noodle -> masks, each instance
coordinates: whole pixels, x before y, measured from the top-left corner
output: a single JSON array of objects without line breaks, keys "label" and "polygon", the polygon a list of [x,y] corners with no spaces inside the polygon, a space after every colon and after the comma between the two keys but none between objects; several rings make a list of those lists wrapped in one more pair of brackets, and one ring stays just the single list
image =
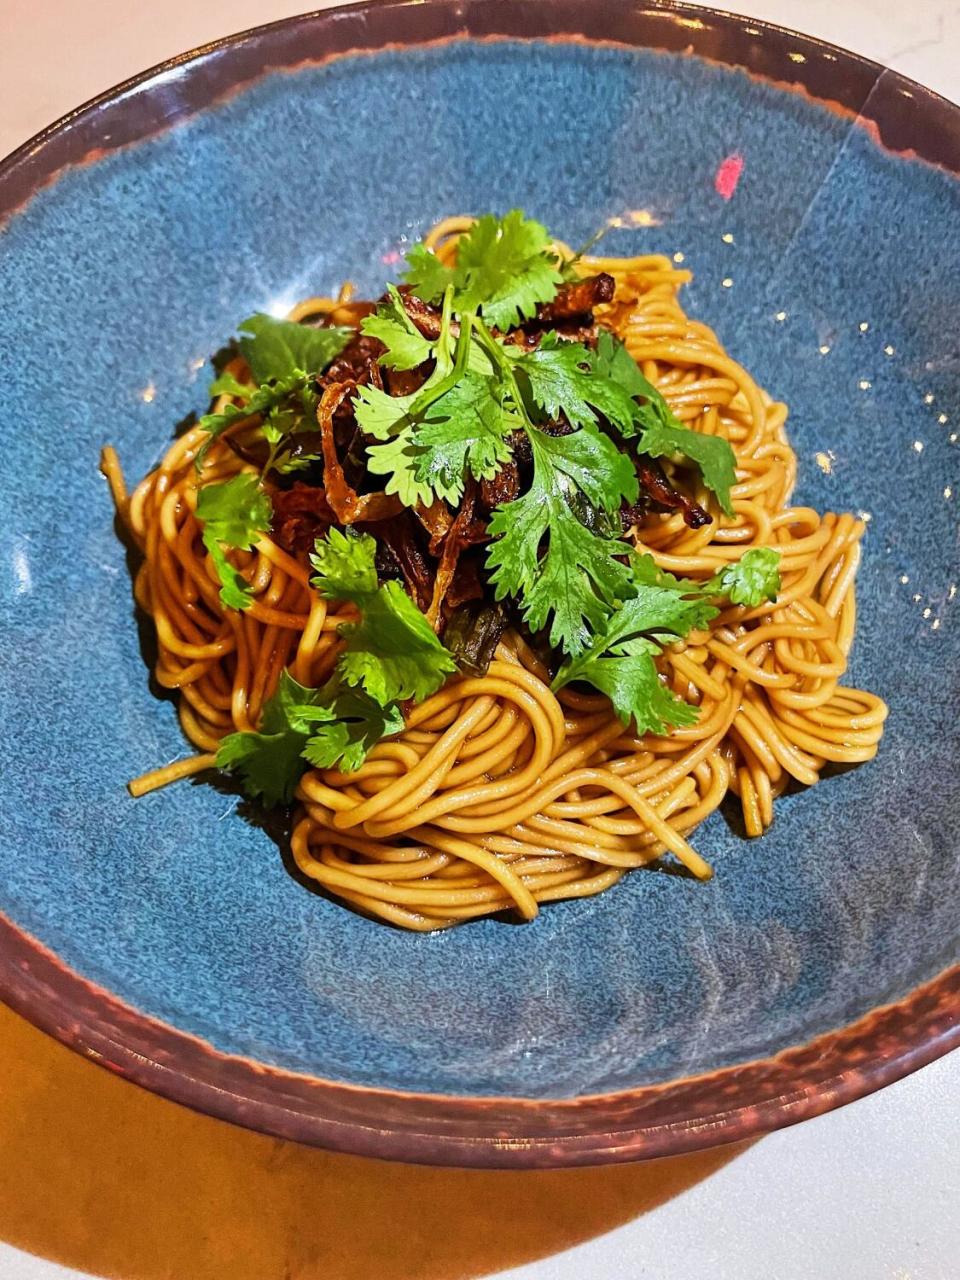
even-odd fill
[{"label": "noodle", "polygon": [[[376,745],[356,773],[310,769],[300,783],[291,845],[299,872],[356,908],[400,927],[428,931],[509,908],[531,920],[542,902],[599,894],[629,871],[671,853],[698,879],[712,874],[687,837],[730,793],[738,799],[746,834],[758,837],[772,822],[774,801],[792,781],[813,786],[826,764],[850,764],[873,758],[887,711],[879,697],[841,686],[856,621],[854,582],[865,524],[854,518],[789,505],[798,465],[785,433],[786,406],[774,402],[723,349],[710,328],[685,316],[677,292],[690,277],[662,256],[584,259],[585,269],[610,273],[616,281],[615,300],[596,309],[599,321],[617,334],[684,424],[727,439],[735,452],[738,482],[732,491],[734,515],[693,530],[678,512],[647,517],[630,535],[663,569],[687,577],[706,579],[754,546],[779,550],[782,588],[775,604],[750,608],[726,605],[710,627],[667,649],[658,665],[670,689],[699,708],[697,723],[662,736],[635,736],[616,718],[606,698],[568,688],[555,695],[540,661],[519,635],[506,633],[485,676],[455,678],[407,715],[403,733]],[[234,563],[253,582],[254,603],[242,614],[224,609],[197,519],[194,459],[206,436],[196,427],[175,441],[160,464],[128,495],[114,450],[104,450],[103,465],[120,515],[144,553],[134,593],[156,624],[159,646],[155,677],[166,688],[180,690],[180,724],[200,755],[145,775],[129,784],[136,795],[213,765],[217,743],[226,733],[254,728],[284,667],[303,685],[317,686],[329,675],[339,651],[338,626],[352,609],[318,597],[303,566],[265,536],[250,552],[232,553]],[[336,323],[356,324],[349,285],[337,298],[314,298],[295,307],[291,319],[322,313]],[[471,219],[451,218],[436,226],[425,242],[446,262]],[[251,469],[220,439],[209,451],[204,481]]]}]

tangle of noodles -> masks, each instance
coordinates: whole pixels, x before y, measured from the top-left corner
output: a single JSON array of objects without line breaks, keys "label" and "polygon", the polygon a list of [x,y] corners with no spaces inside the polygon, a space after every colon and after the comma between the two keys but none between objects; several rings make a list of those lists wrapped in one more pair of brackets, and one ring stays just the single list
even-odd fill
[{"label": "tangle of noodles", "polygon": [[[747,834],[757,836],[772,823],[774,801],[792,781],[812,786],[825,765],[866,761],[875,755],[887,709],[877,696],[841,685],[857,621],[854,585],[864,524],[856,518],[790,505],[797,464],[785,431],[786,406],[771,400],[704,325],[685,316],[677,292],[690,277],[662,256],[584,258],[584,269],[614,275],[616,300],[596,310],[599,322],[615,331],[684,424],[728,439],[736,455],[735,514],[694,530],[677,513],[650,516],[630,536],[667,571],[704,579],[755,545],[779,550],[782,588],[775,605],[725,608],[710,626],[667,651],[659,665],[673,691],[700,708],[696,725],[638,738],[618,721],[604,696],[550,690],[548,675],[519,636],[508,632],[483,678],[456,678],[409,713],[403,733],[376,746],[357,773],[309,770],[300,783],[291,849],[300,871],[357,909],[409,929],[432,930],[511,907],[530,920],[543,902],[601,893],[628,872],[671,852],[698,878],[712,874],[687,837],[731,792],[738,798]],[[329,676],[338,652],[337,626],[351,611],[322,600],[309,584],[309,571],[268,538],[234,561],[252,572],[254,603],[243,613],[225,609],[194,513],[198,495],[194,458],[206,435],[197,427],[180,437],[128,498],[115,453],[106,449],[103,464],[120,512],[144,554],[135,589],[137,602],[154,619],[160,648],[155,675],[163,687],[178,690],[182,730],[201,753],[133,781],[134,795],[213,766],[218,741],[228,732],[253,729],[284,667],[303,685],[317,686]],[[323,312],[335,323],[355,323],[348,285],[337,299],[313,298],[295,308],[290,319]],[[202,482],[222,481],[246,466],[221,439],[210,450]],[[470,219],[454,218],[436,226],[426,242],[447,262]]]}]

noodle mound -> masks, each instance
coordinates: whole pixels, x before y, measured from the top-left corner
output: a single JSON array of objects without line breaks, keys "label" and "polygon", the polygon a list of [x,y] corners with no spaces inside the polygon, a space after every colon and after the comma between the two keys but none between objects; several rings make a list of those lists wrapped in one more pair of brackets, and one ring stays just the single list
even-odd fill
[{"label": "noodle mound", "polygon": [[[609,272],[616,281],[615,299],[597,309],[598,321],[618,334],[683,424],[728,439],[736,455],[735,514],[691,530],[680,512],[649,516],[630,535],[665,571],[705,580],[753,546],[779,550],[782,588],[774,605],[725,607],[709,628],[668,649],[658,665],[670,688],[700,709],[696,724],[659,736],[635,736],[619,722],[605,696],[550,690],[548,672],[519,636],[508,631],[484,677],[455,679],[407,715],[403,733],[376,746],[357,773],[310,770],[300,783],[291,850],[301,872],[356,908],[404,928],[431,930],[510,908],[530,920],[544,901],[593,895],[669,851],[700,879],[712,874],[686,838],[731,793],[738,797],[747,834],[757,837],[773,822],[773,801],[791,781],[813,786],[825,764],[864,762],[875,755],[887,709],[879,697],[840,685],[857,624],[854,582],[865,524],[854,518],[790,505],[797,464],[785,432],[786,405],[774,402],[724,350],[710,328],[686,317],[677,295],[690,276],[662,256],[584,259],[584,269]],[[218,742],[226,733],[253,729],[284,667],[303,685],[318,686],[330,674],[339,649],[337,625],[352,614],[316,596],[305,567],[267,538],[236,561],[252,571],[254,602],[244,614],[223,608],[196,517],[197,479],[193,463],[205,434],[198,427],[181,436],[128,500],[113,452],[104,459],[120,507],[145,555],[136,583],[136,601],[154,618],[159,642],[156,679],[179,692],[182,728],[202,754],[132,783],[137,793],[213,765]],[[244,465],[221,438],[209,452],[203,483],[227,479]],[[451,219],[434,229],[426,242],[448,261],[467,219]],[[350,323],[349,289],[338,299],[312,299],[291,317],[322,311]]]}]

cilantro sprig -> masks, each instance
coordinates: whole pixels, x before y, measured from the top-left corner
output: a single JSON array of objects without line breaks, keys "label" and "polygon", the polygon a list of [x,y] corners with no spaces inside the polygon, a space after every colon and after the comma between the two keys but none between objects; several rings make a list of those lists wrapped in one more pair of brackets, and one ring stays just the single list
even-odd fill
[{"label": "cilantro sprig", "polygon": [[287,671],[283,671],[276,691],[264,706],[259,731],[230,734],[221,741],[216,764],[241,776],[246,793],[269,804],[289,802],[308,763],[319,768],[339,767],[348,772],[357,771],[376,742],[403,730],[402,700],[421,701],[437,690],[456,669],[452,655],[443,647],[423,615],[396,581],[379,584],[375,566],[376,542],[370,535],[345,534],[333,528],[325,538],[318,538],[311,560],[317,572],[312,582],[325,597],[354,604],[360,611],[360,622],[342,624],[338,631],[345,642],[332,677],[322,688],[303,687]]},{"label": "cilantro sprig", "polygon": [[219,745],[216,760],[217,767],[238,774],[249,797],[261,799],[267,806],[290,802],[300,779],[310,763],[319,768],[341,767],[351,773],[360,767],[373,746],[384,737],[402,731],[403,717],[396,706],[383,707],[360,691],[344,688],[334,679],[318,689],[302,686],[284,669],[274,694],[264,705],[259,731],[228,734]]},{"label": "cilantro sprig", "polygon": [[407,256],[408,268],[405,278],[417,295],[427,302],[438,300],[452,285],[455,310],[459,313],[479,312],[489,325],[506,330],[535,317],[538,304],[552,301],[563,278],[549,234],[543,225],[515,209],[499,219],[489,214],[479,218],[458,242],[456,266],[444,267],[424,245],[416,245]]},{"label": "cilantro sprig", "polygon": [[221,584],[220,600],[226,608],[247,609],[253,600],[249,584],[230,562],[226,549],[250,550],[271,527],[272,504],[260,481],[274,466],[283,471],[290,453],[282,445],[297,431],[314,425],[317,396],[308,384],[311,376],[326,367],[353,337],[352,329],[333,327],[318,329],[256,313],[240,324],[237,344],[255,382],[242,382],[232,373],[221,373],[210,386],[211,398],[228,395],[233,399],[219,412],[202,417],[199,424],[208,434],[196,457],[196,469],[201,472],[210,445],[226,430],[259,416],[261,436],[268,448],[261,477],[245,472],[226,482],[204,485],[199,489],[196,514],[201,524],[203,541],[215,565]]},{"label": "cilantro sprig", "polygon": [[398,370],[409,370],[423,364],[434,355],[435,344],[422,335],[413,323],[403,306],[399,291],[392,284],[388,286],[388,301],[381,304],[373,315],[365,317],[361,323],[361,332],[382,341],[387,349],[381,361],[385,367]]},{"label": "cilantro sprig", "polygon": [[317,571],[313,582],[324,597],[352,603],[360,609],[360,622],[342,624],[338,631],[345,643],[337,662],[336,670],[343,684],[361,689],[382,707],[408,699],[421,701],[437,690],[457,668],[452,656],[443,646],[424,615],[396,580],[379,584],[375,566],[376,542],[370,534],[345,534],[333,528],[325,538],[318,538],[311,562]]},{"label": "cilantro sprig", "polygon": [[730,443],[721,437],[708,436],[683,426],[670,409],[665,397],[646,378],[622,341],[605,329],[600,331],[595,352],[577,343],[560,343],[549,334],[539,348],[519,362],[530,377],[535,396],[551,396],[549,412],[563,411],[571,421],[597,409],[624,439],[635,439],[638,453],[653,457],[672,457],[696,465],[707,488],[713,493],[725,515],[733,516],[730,490],[736,481],[735,460]]},{"label": "cilantro sprig", "polygon": [[764,601],[775,602],[781,589],[781,578],[779,569],[780,553],[772,548],[752,548],[738,560],[727,566],[716,575],[712,583],[719,594],[728,598],[731,604],[755,608]]},{"label": "cilantro sprig", "polygon": [[273,317],[264,313],[255,313],[239,326],[238,346],[258,385],[298,377],[303,378],[322,371],[343,349],[354,336],[352,328],[335,326],[319,328]]},{"label": "cilantro sprig", "polygon": [[595,425],[602,414],[623,436],[635,436],[640,409],[629,386],[607,372],[593,353],[580,343],[564,341],[552,330],[544,336],[538,347],[515,360],[514,372],[521,384],[528,387],[530,398],[549,418],[556,419],[562,414],[574,426]]},{"label": "cilantro sprig", "polygon": [[199,490],[196,514],[202,525],[202,539],[216,567],[221,584],[220,599],[225,607],[241,610],[247,608],[252,601],[252,593],[248,582],[226,557],[225,546],[249,551],[264,533],[269,530],[272,517],[272,503],[260,486],[258,477],[245,471],[223,483],[206,485]]},{"label": "cilantro sprig", "polygon": [[207,454],[214,441],[228,429],[261,414],[267,414],[281,406],[288,397],[305,385],[305,376],[298,372],[289,377],[261,387],[251,387],[240,383],[234,378],[221,376],[211,385],[211,395],[230,394],[236,401],[226,404],[222,411],[205,415],[200,419],[198,425],[208,434],[195,458],[196,471],[201,472]]},{"label": "cilantro sprig", "polygon": [[[617,604],[630,590],[630,574],[622,562],[625,545],[608,531],[610,522],[601,520],[617,511],[623,499],[635,500],[638,485],[632,468],[607,437],[586,428],[563,437],[552,437],[535,428],[528,430],[534,465],[532,486],[520,498],[496,509],[487,530],[494,537],[486,560],[497,599],[518,595],[524,620],[535,632],[549,625],[550,643],[568,653],[580,652]],[[584,498],[598,518],[591,528],[573,508],[571,497]]]},{"label": "cilantro sprig", "polygon": [[418,395],[394,399],[367,387],[357,397],[357,416],[365,430],[385,442],[368,447],[368,466],[372,473],[386,476],[385,492],[398,494],[407,506],[440,498],[454,504],[461,500],[467,475],[477,480],[491,479],[512,454],[508,439],[515,430],[526,434],[534,461],[534,478],[528,493],[494,511],[488,530],[493,537],[487,563],[497,598],[518,597],[525,620],[537,630],[549,623],[551,642],[572,653],[583,647],[625,587],[627,576],[619,561],[627,547],[610,533],[621,502],[636,500],[638,487],[634,469],[589,411],[577,418],[579,429],[566,436],[552,436],[539,426],[536,399],[525,395],[517,375],[523,364],[496,338],[476,312],[459,315],[459,333],[450,363],[451,328],[456,287],[447,282],[436,369]]},{"label": "cilantro sprig", "polygon": [[754,548],[705,582],[678,578],[657,568],[651,555],[633,556],[631,567],[633,592],[595,635],[588,648],[564,662],[552,685],[555,692],[574,681],[587,682],[608,696],[617,715],[625,725],[633,725],[637,733],[664,734],[669,727],[683,727],[696,722],[698,709],[683,701],[661,682],[654,662],[666,646],[686,638],[694,630],[703,629],[717,616],[722,599],[749,607],[775,598],[780,589],[779,552],[771,548]]},{"label": "cilantro sprig", "polygon": [[268,470],[279,453],[278,447],[284,438],[305,427],[313,430],[316,399],[308,385],[309,379],[326,368],[355,335],[352,329],[335,326],[317,328],[275,318],[264,313],[256,313],[240,324],[237,346],[255,380],[253,384],[242,383],[232,374],[221,374],[210,387],[211,399],[226,393],[234,398],[222,411],[204,415],[197,424],[208,434],[196,457],[196,469],[200,472],[212,443],[229,428],[261,415],[263,436],[271,447]]}]

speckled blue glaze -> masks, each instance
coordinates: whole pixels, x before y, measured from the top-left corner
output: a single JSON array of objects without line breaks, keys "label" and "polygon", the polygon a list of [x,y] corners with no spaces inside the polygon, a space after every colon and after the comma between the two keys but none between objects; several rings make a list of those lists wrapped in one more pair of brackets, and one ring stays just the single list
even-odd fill
[{"label": "speckled blue glaze", "polygon": [[[960,409],[960,199],[957,182],[931,167],[884,153],[864,130],[799,96],[687,57],[585,47],[458,44],[356,59],[272,77],[172,131],[61,177],[0,232],[0,348],[4,353],[0,552],[1,909],[82,974],[139,1008],[232,1053],[357,1084],[453,1093],[572,1096],[664,1080],[769,1054],[846,1022],[931,977],[956,956],[960,815],[957,671],[960,667],[957,534]],[[870,513],[852,677],[890,699],[891,723],[877,761],[780,801],[773,832],[747,844],[716,814],[697,837],[718,872],[709,885],[642,871],[597,899],[553,905],[527,928],[487,920],[438,936],[410,936],[372,924],[303,889],[284,872],[275,844],[236,815],[233,798],[190,783],[132,802],[125,779],[185,751],[172,706],[151,696],[134,623],[129,576],[96,457],[104,440],[116,443],[131,478],[155,463],[180,417],[204,406],[208,357],[243,315],[354,279],[362,292],[377,289],[389,271],[383,261],[443,213],[523,206],[575,243],[611,216],[647,208],[660,225],[611,236],[610,251],[682,251],[697,276],[686,302],[790,409],[803,502]],[[538,101],[574,104],[519,128],[503,112],[535,84]],[[746,165],[734,198],[725,203],[712,186],[718,162],[738,151]]]}]

